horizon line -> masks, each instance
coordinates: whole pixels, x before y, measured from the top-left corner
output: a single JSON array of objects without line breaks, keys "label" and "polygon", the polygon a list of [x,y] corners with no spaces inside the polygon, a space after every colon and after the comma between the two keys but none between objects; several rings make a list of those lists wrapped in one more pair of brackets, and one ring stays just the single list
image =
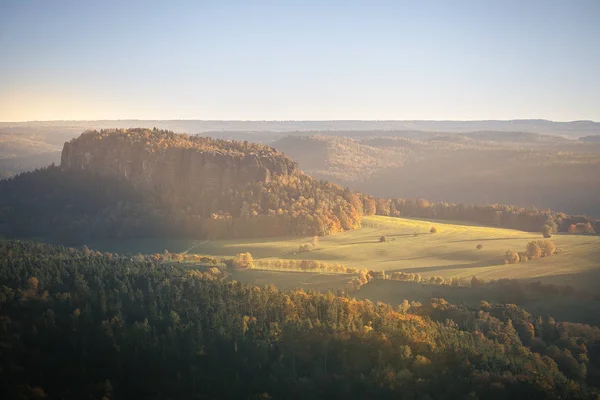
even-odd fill
[{"label": "horizon line", "polygon": [[180,118],[162,119],[127,118],[118,118],[114,119],[66,119],[44,120],[34,120],[0,121],[1,124],[10,123],[32,123],[55,122],[98,122],[121,121],[179,121],[202,122],[520,122],[533,121],[557,123],[600,123],[597,121],[588,119],[568,120],[553,120],[542,118],[495,119],[394,119],[300,119],[282,119],[280,120],[274,119],[215,119]]}]

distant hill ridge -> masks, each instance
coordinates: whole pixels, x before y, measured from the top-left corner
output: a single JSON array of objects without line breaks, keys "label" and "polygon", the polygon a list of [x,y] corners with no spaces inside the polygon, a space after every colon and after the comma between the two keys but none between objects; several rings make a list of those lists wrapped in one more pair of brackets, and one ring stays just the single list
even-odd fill
[{"label": "distant hill ridge", "polygon": [[537,119],[502,120],[458,121],[413,120],[341,120],[319,121],[246,121],[224,120],[132,120],[54,121],[8,122],[0,122],[0,132],[6,131],[15,133],[34,130],[55,130],[59,132],[71,131],[74,135],[87,129],[98,129],[120,127],[139,127],[167,129],[178,132],[187,132],[194,134],[206,132],[231,131],[261,132],[326,131],[388,131],[392,130],[461,133],[480,131],[516,131],[576,137],[600,134],[600,122],[586,121],[559,122]]}]

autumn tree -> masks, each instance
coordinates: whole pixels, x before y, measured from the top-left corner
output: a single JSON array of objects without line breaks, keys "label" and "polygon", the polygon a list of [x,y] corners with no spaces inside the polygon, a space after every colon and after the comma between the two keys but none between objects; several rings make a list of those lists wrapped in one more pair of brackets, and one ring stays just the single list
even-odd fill
[{"label": "autumn tree", "polygon": [[363,200],[363,209],[364,215],[375,215],[377,210],[377,205],[376,200],[370,197],[364,197]]},{"label": "autumn tree", "polygon": [[540,258],[542,255],[542,250],[540,247],[539,243],[536,241],[532,241],[527,244],[526,248],[526,252],[528,256],[529,259],[534,260]]},{"label": "autumn tree", "polygon": [[316,235],[315,235],[312,240],[311,243],[313,247],[314,249],[315,247],[315,249],[319,247],[319,237]]},{"label": "autumn tree", "polygon": [[542,252],[542,257],[550,256],[551,255],[555,254],[556,250],[556,247],[553,241],[548,240],[544,240],[544,241],[537,242]]},{"label": "autumn tree", "polygon": [[249,252],[244,252],[246,253],[241,253],[237,254],[233,261],[233,266],[236,268],[241,269],[245,269],[254,268],[254,264],[252,256]]},{"label": "autumn tree", "polygon": [[508,250],[505,254],[505,264],[515,264],[519,262],[520,260],[519,254],[511,250]]}]

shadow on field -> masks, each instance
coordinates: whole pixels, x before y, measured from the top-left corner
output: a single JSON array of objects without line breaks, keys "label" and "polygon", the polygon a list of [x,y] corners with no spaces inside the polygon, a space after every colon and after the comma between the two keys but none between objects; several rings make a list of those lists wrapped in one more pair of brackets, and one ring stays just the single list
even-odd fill
[{"label": "shadow on field", "polygon": [[[595,325],[600,325],[600,302],[585,297],[573,295],[569,296],[558,295],[554,296],[543,295],[532,291],[517,292],[504,289],[494,285],[486,285],[478,287],[457,287],[432,285],[410,282],[388,281],[376,280],[365,285],[354,295],[358,299],[368,299],[374,302],[380,301],[394,305],[400,304],[405,300],[428,303],[430,298],[442,298],[453,304],[464,304],[470,307],[477,307],[481,301],[487,301],[493,303],[515,304],[534,314],[546,317],[551,316],[559,321],[564,320]],[[595,273],[600,274],[600,270]]]},{"label": "shadow on field", "polygon": [[390,234],[385,236],[392,237],[411,237],[409,236],[415,237],[425,235],[431,235],[431,233],[411,233],[407,234]]},{"label": "shadow on field", "polygon": [[[390,241],[396,240],[394,239],[400,237],[415,237],[423,235],[431,235],[431,233],[411,233],[409,234],[388,234],[374,237],[373,240],[368,240],[357,242],[340,243],[340,245],[351,245],[366,244],[370,244],[381,243],[380,240],[380,236],[384,236],[388,238],[394,238]],[[389,242],[390,240],[387,241],[383,243],[385,243]]]},{"label": "shadow on field", "polygon": [[448,243],[453,243],[468,242],[487,241],[491,241],[510,240],[524,240],[524,238],[523,238],[504,237],[506,238],[490,238],[474,239],[470,239],[458,240],[448,241]]},{"label": "shadow on field", "polygon": [[357,242],[341,243],[338,245],[342,246],[349,245],[368,244],[372,244],[379,243],[379,238],[371,240]]},{"label": "shadow on field", "polygon": [[[484,262],[469,263],[463,264],[455,264],[439,266],[423,267],[419,267],[411,268],[410,272],[418,273],[449,270],[456,269],[462,269],[479,268],[486,267],[495,266],[499,264],[499,260],[488,260]],[[401,268],[397,269],[386,270],[390,273],[393,272],[406,272],[409,270],[406,268]]]},{"label": "shadow on field", "polygon": [[540,281],[545,284],[568,285],[575,287],[576,289],[586,291],[593,295],[600,295],[600,265],[599,268],[583,272],[579,272],[573,273],[552,275],[532,278],[523,279],[524,282],[531,282]]}]

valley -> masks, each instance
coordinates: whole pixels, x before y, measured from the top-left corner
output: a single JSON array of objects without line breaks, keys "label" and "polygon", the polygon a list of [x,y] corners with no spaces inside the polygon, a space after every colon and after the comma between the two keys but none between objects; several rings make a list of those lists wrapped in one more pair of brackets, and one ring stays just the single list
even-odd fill
[{"label": "valley", "polygon": [[[365,216],[359,229],[319,238],[319,247],[309,252],[299,252],[299,246],[310,243],[311,237],[270,238],[246,240],[213,240],[205,242],[188,239],[112,239],[88,243],[88,247],[111,252],[131,254],[161,253],[167,250],[172,253],[179,253],[193,247],[189,252],[226,258],[231,258],[240,253],[250,252],[255,260],[287,259],[292,260],[316,260],[328,263],[338,263],[349,267],[412,273],[417,273],[424,277],[440,276],[446,279],[458,278],[470,279],[474,276],[481,279],[511,279],[538,280],[546,283],[567,284],[583,290],[596,291],[598,286],[589,276],[600,276],[600,236],[555,234],[552,238],[561,254],[524,263],[504,265],[504,255],[507,250],[522,251],[530,240],[540,240],[542,235],[514,230],[450,223],[433,220],[424,220],[375,216]],[[305,273],[265,271],[245,271],[235,278],[256,284],[285,282],[283,287],[307,287]],[[322,284],[318,274],[311,278],[311,284],[323,289],[333,289],[344,288],[348,280],[340,280],[327,276],[322,279],[328,284]],[[428,233],[432,225],[438,227],[438,233]],[[386,242],[380,243],[381,236],[388,238]],[[270,275],[272,282],[266,281]]]}]

